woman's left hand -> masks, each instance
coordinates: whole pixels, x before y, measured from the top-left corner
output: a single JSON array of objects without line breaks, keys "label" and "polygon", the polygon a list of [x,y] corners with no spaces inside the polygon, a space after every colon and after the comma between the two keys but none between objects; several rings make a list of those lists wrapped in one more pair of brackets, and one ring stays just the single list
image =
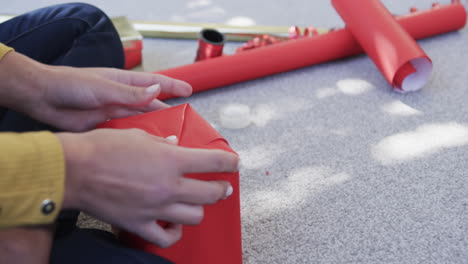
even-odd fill
[{"label": "woman's left hand", "polygon": [[8,80],[14,79],[19,80],[8,87],[10,99],[4,103],[8,107],[25,113],[33,118],[63,130],[78,132],[90,130],[100,123],[109,119],[126,117],[140,113],[158,110],[169,106],[155,98],[162,92],[179,96],[190,96],[192,91],[191,86],[185,82],[157,74],[128,71],[110,68],[78,68],[62,66],[54,66],[44,65],[15,52],[9,52],[0,63],[0,67],[6,68],[4,74],[8,74]]}]

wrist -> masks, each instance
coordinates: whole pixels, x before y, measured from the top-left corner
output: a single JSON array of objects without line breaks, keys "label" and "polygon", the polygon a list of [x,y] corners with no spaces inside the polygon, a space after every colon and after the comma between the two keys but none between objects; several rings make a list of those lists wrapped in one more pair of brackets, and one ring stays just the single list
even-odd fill
[{"label": "wrist", "polygon": [[49,263],[49,257],[52,246],[54,232],[56,227],[52,225],[37,225],[39,226],[19,227],[8,229],[0,229],[0,260],[4,263],[45,263],[43,264]]},{"label": "wrist", "polygon": [[82,209],[82,198],[81,196],[84,185],[86,181],[87,174],[89,174],[90,162],[92,147],[85,139],[83,134],[66,133],[57,133],[56,135],[61,142],[64,154],[65,164],[65,187],[62,209]]},{"label": "wrist", "polygon": [[5,107],[26,113],[32,109],[34,109],[34,105],[40,102],[40,98],[46,85],[47,75],[47,65],[42,64],[19,53],[13,51],[6,54],[0,62],[0,90],[0,106]]}]

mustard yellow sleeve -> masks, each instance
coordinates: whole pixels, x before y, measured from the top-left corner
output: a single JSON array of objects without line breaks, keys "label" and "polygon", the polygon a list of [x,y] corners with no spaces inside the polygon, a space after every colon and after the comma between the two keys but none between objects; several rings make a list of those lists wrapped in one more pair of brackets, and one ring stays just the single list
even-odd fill
[{"label": "mustard yellow sleeve", "polygon": [[0,133],[0,228],[11,227],[23,225],[32,225],[52,223],[55,219],[62,205],[64,190],[65,164],[63,150],[60,142],[56,136],[49,132],[35,132],[33,133]]},{"label": "mustard yellow sleeve", "polygon": [[9,52],[13,50],[13,48],[7,46],[1,43],[0,44],[0,60]]}]

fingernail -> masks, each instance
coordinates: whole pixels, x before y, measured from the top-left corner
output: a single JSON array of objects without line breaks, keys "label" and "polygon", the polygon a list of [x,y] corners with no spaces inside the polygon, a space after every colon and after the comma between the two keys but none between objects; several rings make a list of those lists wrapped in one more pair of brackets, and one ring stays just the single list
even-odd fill
[{"label": "fingernail", "polygon": [[166,138],[166,139],[174,143],[175,144],[179,143],[178,142],[178,139],[176,135],[172,135],[167,137]]},{"label": "fingernail", "polygon": [[155,84],[146,88],[146,93],[151,94],[153,94],[159,91],[160,89],[160,84],[158,83],[159,84]]},{"label": "fingernail", "polygon": [[230,185],[229,185],[226,191],[226,193],[224,199],[227,199],[231,194],[232,196],[233,191],[233,187]]}]

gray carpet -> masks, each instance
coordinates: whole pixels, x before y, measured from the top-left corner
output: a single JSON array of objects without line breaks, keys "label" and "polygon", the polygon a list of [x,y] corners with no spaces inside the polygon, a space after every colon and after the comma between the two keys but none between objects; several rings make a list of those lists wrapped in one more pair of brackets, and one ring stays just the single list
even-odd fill
[{"label": "gray carpet", "polygon": [[[468,263],[468,99],[468,28],[463,30],[419,42],[434,62],[434,72],[427,86],[417,93],[403,95],[394,93],[369,58],[362,56],[298,70],[195,95],[188,99],[172,100],[171,104],[189,103],[208,120],[215,125],[242,157],[241,188],[244,263]],[[101,1],[93,1],[111,16],[124,15],[136,19],[224,23],[236,17],[248,17],[258,24],[277,25],[313,25],[323,27],[343,26],[342,22],[328,1],[209,0],[149,1]],[[194,40],[145,40],[144,71],[152,71],[193,62],[197,45]],[[233,102],[249,105],[253,112],[253,124],[242,130],[225,129],[220,126],[218,111],[222,106]],[[18,13],[59,1],[30,1],[12,1],[2,6],[2,13]],[[431,0],[391,1],[383,1],[394,14],[406,13],[410,6],[430,8]],[[225,52],[230,53],[240,44],[231,42]]]}]

